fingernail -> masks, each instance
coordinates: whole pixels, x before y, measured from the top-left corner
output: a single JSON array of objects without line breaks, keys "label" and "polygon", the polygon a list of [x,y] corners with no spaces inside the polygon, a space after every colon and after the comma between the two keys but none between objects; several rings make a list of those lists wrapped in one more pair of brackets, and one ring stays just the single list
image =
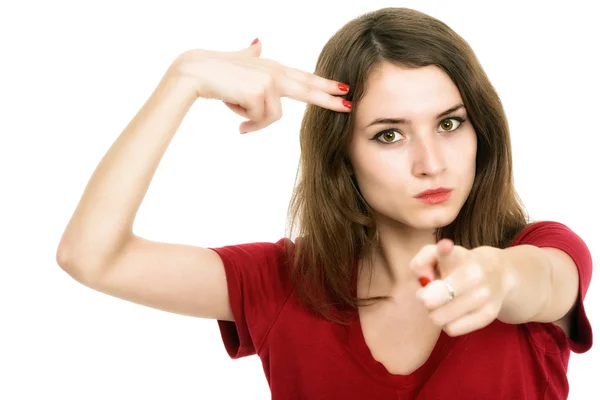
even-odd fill
[{"label": "fingernail", "polygon": [[340,84],[339,82],[338,87],[341,91],[348,92],[350,88],[349,89],[349,85],[341,83]]},{"label": "fingernail", "polygon": [[427,286],[430,282],[430,280],[426,277],[419,277],[419,280],[422,286],[423,287]]},{"label": "fingernail", "polygon": [[343,105],[348,108],[351,109],[352,107],[352,102],[347,100],[343,100]]},{"label": "fingernail", "polygon": [[251,46],[257,43],[258,43],[259,39],[257,38],[255,38],[253,42],[252,41]]}]

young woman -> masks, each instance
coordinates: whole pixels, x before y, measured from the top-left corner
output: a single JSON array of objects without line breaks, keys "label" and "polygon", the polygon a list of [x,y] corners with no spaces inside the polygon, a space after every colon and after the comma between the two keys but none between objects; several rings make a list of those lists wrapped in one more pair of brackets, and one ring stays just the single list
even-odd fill
[{"label": "young woman", "polygon": [[[262,58],[260,40],[239,52],[187,51],[175,60],[152,95],[113,145],[95,171],[62,238],[56,257],[60,266],[81,283],[114,296],[167,311],[218,320],[226,348],[232,358],[259,354],[274,398],[313,399],[468,399],[566,399],[568,391],[566,373],[570,352],[585,352],[592,346],[592,332],[582,304],[593,272],[590,253],[581,238],[560,222],[530,222],[514,190],[508,125],[500,100],[469,45],[444,23],[414,10],[389,8],[370,13],[349,22],[332,37],[321,53],[314,75]],[[301,129],[301,174],[290,206],[290,236],[273,243],[250,243],[211,248],[153,242],[132,234],[133,221],[159,162],[187,111],[197,98],[221,100],[234,112],[248,118],[240,127],[241,133],[256,132],[280,118],[282,96],[308,103]]]}]

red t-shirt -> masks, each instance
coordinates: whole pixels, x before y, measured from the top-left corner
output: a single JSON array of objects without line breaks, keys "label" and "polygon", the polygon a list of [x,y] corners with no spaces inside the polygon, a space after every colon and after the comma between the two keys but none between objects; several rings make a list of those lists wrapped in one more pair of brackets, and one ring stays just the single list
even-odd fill
[{"label": "red t-shirt", "polygon": [[274,243],[253,243],[213,248],[221,257],[225,267],[231,307],[236,322],[217,321],[229,357],[236,358],[257,354],[260,358],[274,399],[559,399],[566,400],[569,388],[566,374],[570,352],[583,353],[592,347],[592,330],[584,309],[583,301],[591,279],[592,263],[590,252],[581,238],[563,224],[545,221],[531,224],[515,239],[512,245],[527,244],[543,247],[555,247],[569,254],[576,263],[580,278],[580,294],[571,337],[567,338],[561,329],[550,323],[507,324],[496,321],[484,328],[462,336],[451,337],[442,332],[434,349],[426,363],[410,375],[393,375],[384,366],[373,358],[363,336],[357,313],[349,325],[336,324],[307,312],[293,292],[289,272],[280,256],[286,238]]}]

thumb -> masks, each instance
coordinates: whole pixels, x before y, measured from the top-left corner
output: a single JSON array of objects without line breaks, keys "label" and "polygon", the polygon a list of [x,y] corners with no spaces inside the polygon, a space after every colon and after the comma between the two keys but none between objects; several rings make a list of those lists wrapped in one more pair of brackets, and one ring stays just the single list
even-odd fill
[{"label": "thumb", "polygon": [[250,46],[238,51],[238,54],[247,55],[247,56],[256,57],[260,57],[262,50],[262,42],[257,38],[252,42]]},{"label": "thumb", "polygon": [[426,245],[416,254],[410,262],[410,267],[415,273],[418,276],[422,286],[426,286],[431,281],[437,279],[437,264],[438,262],[437,245]]}]

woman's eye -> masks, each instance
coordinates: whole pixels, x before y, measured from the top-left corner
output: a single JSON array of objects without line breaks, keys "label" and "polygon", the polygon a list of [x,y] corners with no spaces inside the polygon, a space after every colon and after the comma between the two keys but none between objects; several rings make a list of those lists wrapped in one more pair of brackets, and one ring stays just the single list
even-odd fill
[{"label": "woman's eye", "polygon": [[[377,134],[373,139],[375,139],[386,144],[391,144],[403,139],[402,133],[396,129],[389,129],[384,131]],[[443,132],[450,132],[454,131],[459,128],[465,119],[458,117],[450,117],[452,118],[447,118],[442,121],[439,126]]]},{"label": "woman's eye", "polygon": [[454,117],[452,118],[448,118],[443,120],[440,125],[441,129],[446,132],[450,132],[456,130],[461,124],[461,123],[465,121],[461,118]]},{"label": "woman's eye", "polygon": [[387,143],[393,143],[401,139],[401,135],[396,130],[390,129],[392,130],[387,130],[382,132],[377,135],[376,139],[382,142]]}]

